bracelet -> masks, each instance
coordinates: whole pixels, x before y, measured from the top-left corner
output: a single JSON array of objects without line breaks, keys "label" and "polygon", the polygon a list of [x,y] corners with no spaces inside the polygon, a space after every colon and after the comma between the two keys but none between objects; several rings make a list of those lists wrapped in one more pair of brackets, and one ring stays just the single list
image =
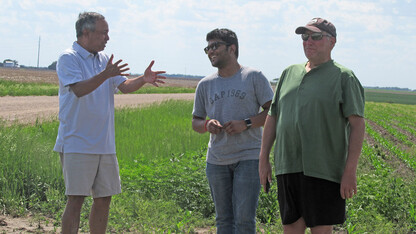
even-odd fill
[{"label": "bracelet", "polygon": [[207,126],[207,122],[208,124],[209,120],[206,120],[204,126],[204,130],[207,131],[208,131]]}]

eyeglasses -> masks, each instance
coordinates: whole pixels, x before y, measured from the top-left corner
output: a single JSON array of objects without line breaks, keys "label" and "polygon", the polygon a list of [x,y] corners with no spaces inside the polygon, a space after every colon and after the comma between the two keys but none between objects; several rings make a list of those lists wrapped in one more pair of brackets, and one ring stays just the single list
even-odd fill
[{"label": "eyeglasses", "polygon": [[318,41],[322,39],[323,37],[324,36],[331,37],[330,35],[324,34],[317,32],[319,33],[306,34],[302,34],[301,37],[303,41],[307,41],[309,38],[310,36],[313,41]]},{"label": "eyeglasses", "polygon": [[229,44],[224,42],[218,41],[212,43],[211,44],[204,48],[204,51],[207,55],[209,51],[211,48],[214,52],[220,45],[225,45],[227,46],[231,44]]}]

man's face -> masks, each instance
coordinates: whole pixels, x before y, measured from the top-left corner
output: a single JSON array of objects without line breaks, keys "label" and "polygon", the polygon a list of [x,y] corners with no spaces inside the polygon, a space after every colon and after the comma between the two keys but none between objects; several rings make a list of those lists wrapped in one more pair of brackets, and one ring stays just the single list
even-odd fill
[{"label": "man's face", "polygon": [[[311,31],[307,31],[303,34],[309,35],[308,39],[303,41],[304,52],[306,57],[311,61],[317,61],[324,60],[330,58],[331,51],[335,44],[335,38],[329,35],[328,33],[324,32],[319,33],[315,33]],[[318,40],[314,40],[311,38],[320,34],[322,34],[322,38]]]},{"label": "man's face", "polygon": [[207,53],[209,60],[210,60],[213,67],[222,68],[226,65],[231,57],[230,56],[228,49],[229,48],[225,42],[217,39],[213,39],[208,41],[208,45],[205,49],[206,54]]},{"label": "man's face", "polygon": [[92,53],[96,53],[104,50],[104,49],[109,38],[108,34],[109,30],[107,22],[104,20],[97,20],[96,23],[95,31],[94,32],[90,31],[87,31],[86,34],[88,41],[88,46],[87,50]]}]

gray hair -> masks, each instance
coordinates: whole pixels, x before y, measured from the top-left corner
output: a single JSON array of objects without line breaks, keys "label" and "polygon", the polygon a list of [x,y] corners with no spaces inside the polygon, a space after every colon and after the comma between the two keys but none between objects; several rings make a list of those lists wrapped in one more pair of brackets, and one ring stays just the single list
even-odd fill
[{"label": "gray hair", "polygon": [[85,29],[90,31],[93,32],[95,31],[96,21],[99,20],[104,20],[105,18],[104,16],[98,13],[94,12],[82,12],[84,13],[80,13],[75,25],[76,29],[76,34],[77,38],[81,37],[83,34],[83,32]]}]

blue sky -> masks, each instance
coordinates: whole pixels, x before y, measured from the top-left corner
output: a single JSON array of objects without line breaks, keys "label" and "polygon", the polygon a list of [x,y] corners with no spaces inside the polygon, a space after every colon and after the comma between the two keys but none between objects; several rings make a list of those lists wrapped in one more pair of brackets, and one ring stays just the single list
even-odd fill
[{"label": "blue sky", "polygon": [[338,35],[332,58],[337,62],[353,70],[363,86],[398,87],[416,89],[416,78],[412,71],[416,68],[416,0],[382,0],[378,1],[360,0],[316,0],[312,1],[300,0],[264,1],[224,0],[128,0],[120,1],[76,0],[0,0],[0,61],[9,58],[19,61],[20,65],[37,66],[38,41],[41,37],[39,66],[47,66],[57,59],[60,53],[75,41],[75,21],[81,11],[95,11],[103,14],[109,23],[110,37],[105,52],[128,63],[132,73],[142,73],[152,59],[156,61],[153,70],[166,70],[168,74],[207,75],[215,72],[203,50],[206,45],[205,35],[214,28],[229,28],[236,32],[240,43],[239,64],[259,69],[271,80],[280,76],[281,72],[290,64],[306,62],[300,37],[294,33],[296,27],[304,25],[313,17],[326,18],[336,26]]}]

